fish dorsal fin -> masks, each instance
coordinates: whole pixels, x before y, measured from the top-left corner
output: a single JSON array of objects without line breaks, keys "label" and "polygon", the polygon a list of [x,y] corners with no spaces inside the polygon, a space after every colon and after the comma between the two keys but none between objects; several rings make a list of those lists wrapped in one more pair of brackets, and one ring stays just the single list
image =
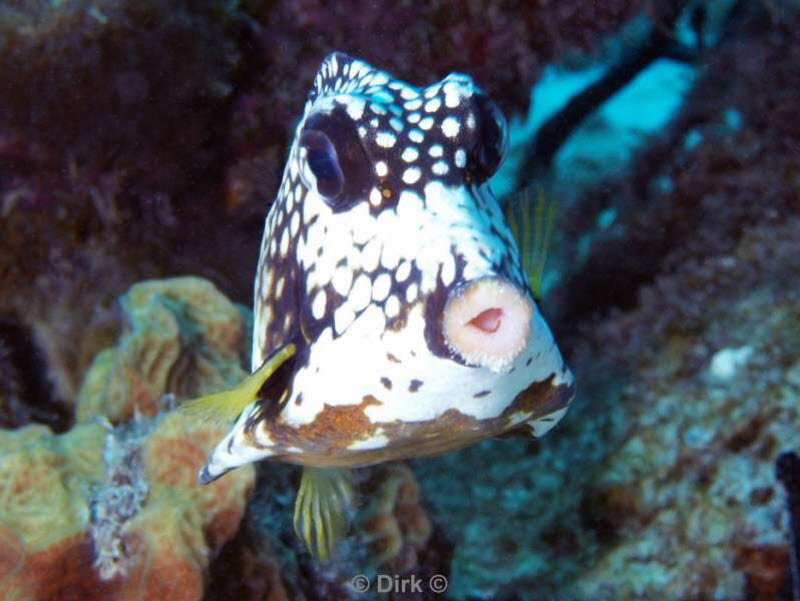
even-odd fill
[{"label": "fish dorsal fin", "polygon": [[538,187],[536,201],[532,201],[529,189],[525,189],[518,198],[509,203],[505,212],[507,221],[519,248],[522,269],[528,276],[531,289],[535,298],[540,301],[542,297],[542,283],[545,265],[549,249],[555,216],[556,201],[548,200],[543,189]]},{"label": "fish dorsal fin", "polygon": [[355,496],[352,472],[346,469],[339,469],[304,467],[294,509],[294,528],[297,536],[304,541],[312,556],[324,562],[331,557],[337,544],[345,535],[349,527],[349,515],[355,504]]},{"label": "fish dorsal fin", "polygon": [[234,388],[209,395],[185,402],[179,406],[179,411],[198,418],[210,421],[227,424],[235,420],[248,405],[257,400],[259,391],[267,380],[288,360],[296,354],[296,345],[291,343],[275,350],[264,362],[260,368],[246,378]]}]

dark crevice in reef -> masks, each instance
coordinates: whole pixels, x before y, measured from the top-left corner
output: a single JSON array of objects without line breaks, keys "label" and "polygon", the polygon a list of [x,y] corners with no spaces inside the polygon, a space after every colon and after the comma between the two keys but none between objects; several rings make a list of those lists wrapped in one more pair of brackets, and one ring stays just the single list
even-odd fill
[{"label": "dark crevice in reef", "polygon": [[558,150],[585,119],[616,93],[626,86],[639,74],[656,60],[668,54],[676,54],[674,38],[672,31],[675,22],[687,4],[687,0],[668,3],[659,22],[652,25],[650,33],[642,44],[623,58],[620,63],[609,69],[608,73],[576,95],[560,110],[547,120],[538,131],[522,163],[518,179],[522,182],[532,182],[542,175],[549,167]]},{"label": "dark crevice in reef", "polygon": [[53,388],[47,378],[48,371],[43,354],[36,346],[31,332],[28,328],[10,321],[0,320],[0,428],[17,428],[32,422],[42,423],[49,426],[56,432],[64,432],[72,426],[73,417],[71,408],[62,401],[54,397]]},{"label": "dark crevice in reef", "polygon": [[797,601],[800,597],[800,458],[794,451],[788,451],[781,454],[776,461],[776,476],[783,486],[786,492],[790,545],[790,564],[785,582],[776,601],[791,600]]},{"label": "dark crevice in reef", "polygon": [[[547,305],[565,355],[580,336],[580,327],[613,310],[633,310],[638,304],[641,290],[687,261],[698,262],[730,251],[748,228],[774,219],[773,215],[792,210],[793,200],[780,167],[787,159],[785,121],[771,116],[762,99],[772,94],[783,98],[781,106],[788,113],[796,104],[796,98],[778,83],[783,74],[763,75],[753,65],[768,60],[784,74],[789,67],[773,62],[796,43],[797,33],[788,25],[778,23],[765,5],[738,2],[727,18],[719,43],[713,48],[705,48],[696,60],[701,74],[675,121],[634,159],[630,175],[600,183],[561,217],[566,239],[574,241],[594,229],[599,213],[609,206],[617,209],[616,234],[593,240],[588,256],[579,269],[554,290]],[[734,108],[743,115],[744,130],[719,134],[724,113]],[[675,190],[666,194],[654,192],[653,181],[662,176],[673,183]],[[702,133],[703,141],[692,151],[685,150],[686,136],[692,129]],[[752,143],[755,130],[761,130],[766,142],[757,154]],[[770,193],[770,199],[755,197],[761,184]],[[762,173],[774,172],[769,189]],[[767,89],[761,96],[751,94],[748,89]]]},{"label": "dark crevice in reef", "polygon": [[[703,48],[702,41],[706,18],[704,6],[692,7],[691,22],[698,39],[698,50],[687,48],[678,43],[674,30],[675,23],[689,4],[688,0],[677,0],[664,3],[648,35],[641,44],[624,55],[618,64],[612,66],[604,76],[577,94],[560,110],[546,120],[534,137],[519,170],[518,180],[524,184],[535,182],[550,166],[555,155],[576,129],[596,110],[657,60],[663,58],[692,63],[699,61]],[[737,25],[747,20],[757,12],[762,16],[769,16],[765,6],[755,11],[745,0],[741,0],[731,9],[726,23],[722,26],[723,39],[729,38],[736,33]]]}]

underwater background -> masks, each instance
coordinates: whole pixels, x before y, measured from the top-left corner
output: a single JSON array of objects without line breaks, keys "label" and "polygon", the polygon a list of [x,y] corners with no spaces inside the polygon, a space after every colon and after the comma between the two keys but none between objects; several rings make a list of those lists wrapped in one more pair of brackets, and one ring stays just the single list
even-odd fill
[{"label": "underwater background", "polygon": [[[262,2],[242,0],[0,0],[0,600],[224,600],[345,599],[798,601],[797,540],[800,531],[800,317],[800,3],[795,0],[619,0]],[[541,197],[557,206],[541,306],[577,381],[577,395],[566,417],[545,438],[489,440],[455,454],[359,470],[360,503],[350,535],[330,563],[312,561],[291,528],[300,469],[272,462],[239,468],[212,487],[198,486],[195,474],[227,429],[169,412],[179,401],[233,385],[246,375],[250,352],[252,289],[264,217],[278,186],[288,146],[319,62],[333,50],[347,52],[418,86],[457,71],[467,73],[502,107],[511,125],[511,152],[491,186],[502,203]]]}]

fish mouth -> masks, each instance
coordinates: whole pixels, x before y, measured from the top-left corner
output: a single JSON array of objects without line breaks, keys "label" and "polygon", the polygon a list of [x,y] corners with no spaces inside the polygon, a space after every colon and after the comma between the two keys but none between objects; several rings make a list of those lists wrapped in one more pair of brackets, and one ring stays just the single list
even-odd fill
[{"label": "fish mouth", "polygon": [[533,303],[526,293],[507,279],[499,277],[488,277],[469,282],[452,291],[444,307],[443,324],[443,336],[449,349],[470,365],[486,367],[495,372],[507,372],[515,360],[527,346],[531,335],[530,323],[533,312]]}]

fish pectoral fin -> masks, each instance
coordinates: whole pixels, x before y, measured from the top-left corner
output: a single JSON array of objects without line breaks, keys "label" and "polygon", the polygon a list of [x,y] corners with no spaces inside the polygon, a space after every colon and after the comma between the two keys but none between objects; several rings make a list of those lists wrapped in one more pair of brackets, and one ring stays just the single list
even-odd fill
[{"label": "fish pectoral fin", "polygon": [[257,399],[259,391],[267,380],[288,360],[296,354],[296,345],[289,344],[274,351],[264,362],[261,367],[242,381],[239,385],[232,389],[219,392],[182,403],[178,410],[189,415],[210,421],[227,424],[235,420],[245,408]]},{"label": "fish pectoral fin", "polygon": [[557,201],[547,198],[543,189],[539,187],[535,202],[531,199],[529,189],[525,189],[516,200],[509,204],[505,211],[508,224],[517,243],[520,255],[521,267],[528,277],[531,290],[536,300],[541,300],[543,292],[543,283],[544,269],[551,241]]},{"label": "fish pectoral fin", "polygon": [[346,535],[349,528],[350,515],[355,505],[355,489],[351,470],[308,467],[304,467],[294,509],[294,528],[297,536],[303,540],[312,555],[317,559],[324,562],[331,558],[338,542]]}]

